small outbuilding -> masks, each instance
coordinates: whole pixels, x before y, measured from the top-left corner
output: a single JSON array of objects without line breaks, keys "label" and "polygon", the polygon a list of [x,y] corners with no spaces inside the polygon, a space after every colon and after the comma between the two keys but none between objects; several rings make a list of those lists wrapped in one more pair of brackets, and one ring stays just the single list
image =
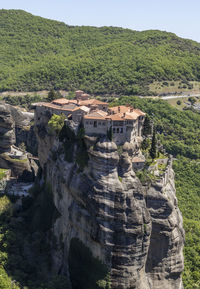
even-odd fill
[{"label": "small outbuilding", "polygon": [[145,163],[145,159],[140,157],[134,156],[136,157],[133,157],[132,161],[133,169],[136,170],[142,170],[144,167]]}]

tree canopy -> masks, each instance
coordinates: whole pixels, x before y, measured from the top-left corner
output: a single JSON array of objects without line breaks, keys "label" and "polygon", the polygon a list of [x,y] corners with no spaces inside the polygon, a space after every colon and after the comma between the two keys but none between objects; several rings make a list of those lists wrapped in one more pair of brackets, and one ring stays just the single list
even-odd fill
[{"label": "tree canopy", "polygon": [[200,80],[200,43],[180,38],[174,34],[155,30],[141,32],[117,27],[108,27],[70,26],[63,23],[38,17],[21,10],[0,10],[0,39],[1,43],[0,52],[1,57],[0,76],[0,90],[29,90],[34,91],[54,88],[55,90],[64,89],[68,90],[81,89],[90,93],[103,94],[124,94],[129,95],[150,93],[148,85],[154,81],[181,80],[185,81]]}]

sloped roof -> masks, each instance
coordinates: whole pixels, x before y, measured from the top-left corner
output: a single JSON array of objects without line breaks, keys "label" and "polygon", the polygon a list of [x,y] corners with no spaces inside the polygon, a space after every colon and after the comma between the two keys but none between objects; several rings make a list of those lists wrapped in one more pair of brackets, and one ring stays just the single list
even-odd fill
[{"label": "sloped roof", "polygon": [[113,120],[114,121],[124,121],[125,120],[122,116],[124,115],[119,113],[117,114],[106,115],[108,116],[105,118]]},{"label": "sloped roof", "polygon": [[99,110],[95,110],[97,111],[93,111],[87,115],[84,116],[85,119],[101,119],[103,120],[104,119],[105,121],[107,114],[105,111]]},{"label": "sloped roof", "polygon": [[61,99],[56,99],[51,102],[51,103],[56,104],[61,104],[62,105],[70,103],[68,102],[70,101],[65,98],[59,98]]},{"label": "sloped roof", "polygon": [[76,107],[73,111],[82,110],[86,112],[89,112],[90,110],[91,109],[85,106],[78,106],[80,107]]},{"label": "sloped roof", "polygon": [[86,105],[84,106],[91,105],[104,105],[108,106],[108,103],[100,101],[96,99],[87,99],[89,100],[85,100],[79,101],[80,106],[81,105]]},{"label": "sloped roof", "polygon": [[109,110],[115,113],[123,113],[130,112],[131,107],[130,106],[120,105],[121,106],[110,107]]},{"label": "sloped roof", "polygon": [[137,157],[133,157],[132,160],[132,162],[136,162],[138,163],[141,162],[139,163],[145,162],[145,159],[143,158]]},{"label": "sloped roof", "polygon": [[138,113],[138,116],[145,116],[146,114],[139,109],[134,109],[134,111],[137,115]]}]

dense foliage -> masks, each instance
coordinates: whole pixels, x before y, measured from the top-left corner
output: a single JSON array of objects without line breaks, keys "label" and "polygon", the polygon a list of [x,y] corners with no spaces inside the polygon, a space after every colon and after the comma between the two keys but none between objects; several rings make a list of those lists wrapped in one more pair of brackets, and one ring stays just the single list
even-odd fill
[{"label": "dense foliage", "polygon": [[180,111],[172,107],[167,103],[161,100],[142,99],[135,97],[122,97],[112,104],[116,105],[129,103],[135,107],[139,108],[146,112],[152,119],[157,130],[157,138],[161,140],[168,153],[172,154],[177,158],[174,162],[175,178],[179,207],[182,212],[184,221],[184,226],[186,233],[186,241],[184,250],[185,260],[185,269],[183,274],[184,288],[189,289],[200,288],[200,247],[199,243],[200,233],[200,176],[200,115],[191,111]]},{"label": "dense foliage", "polygon": [[79,88],[91,93],[105,94],[110,93],[120,94],[124,93],[128,95],[135,94],[144,94],[148,92],[148,84],[153,81],[180,80],[200,80],[200,44],[193,41],[179,38],[175,34],[153,30],[140,32],[114,27],[87,27],[69,26],[60,22],[44,19],[19,10],[0,10],[0,39],[1,43],[0,54],[1,65],[0,70],[0,90],[36,90],[54,88],[71,90]]}]

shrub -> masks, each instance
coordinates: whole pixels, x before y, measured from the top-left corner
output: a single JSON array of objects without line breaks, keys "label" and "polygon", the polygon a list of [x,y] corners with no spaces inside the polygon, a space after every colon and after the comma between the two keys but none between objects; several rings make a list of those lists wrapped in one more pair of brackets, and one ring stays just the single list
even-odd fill
[{"label": "shrub", "polygon": [[55,132],[58,136],[59,134],[62,129],[64,125],[64,120],[65,122],[66,116],[63,114],[59,115],[53,114],[53,115],[49,121],[48,124],[49,127],[51,132],[53,133]]}]

